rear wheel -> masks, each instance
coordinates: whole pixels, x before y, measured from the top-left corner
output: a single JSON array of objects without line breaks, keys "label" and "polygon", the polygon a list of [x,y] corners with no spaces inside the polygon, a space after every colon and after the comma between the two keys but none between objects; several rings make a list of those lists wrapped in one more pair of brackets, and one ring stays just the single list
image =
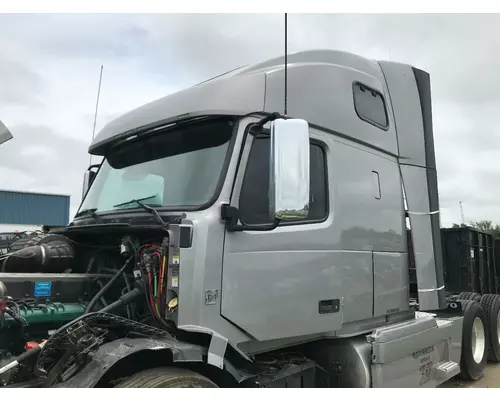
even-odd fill
[{"label": "rear wheel", "polygon": [[492,294],[487,294],[482,296],[481,301],[481,305],[485,314],[487,338],[488,338],[488,360],[496,362],[500,362],[500,296]]},{"label": "rear wheel", "polygon": [[195,372],[188,370],[170,367],[165,367],[163,368],[158,368],[142,371],[124,379],[114,387],[118,388],[215,388],[217,387],[211,380]]},{"label": "rear wheel", "polygon": [[458,299],[461,300],[471,300],[479,302],[481,299],[481,295],[477,293],[473,292],[463,292],[459,294]]},{"label": "rear wheel", "polygon": [[485,318],[483,310],[481,306],[478,302],[471,300],[462,300],[463,314],[462,343],[460,368],[462,378],[468,380],[476,380],[482,377],[487,360],[487,342]]}]

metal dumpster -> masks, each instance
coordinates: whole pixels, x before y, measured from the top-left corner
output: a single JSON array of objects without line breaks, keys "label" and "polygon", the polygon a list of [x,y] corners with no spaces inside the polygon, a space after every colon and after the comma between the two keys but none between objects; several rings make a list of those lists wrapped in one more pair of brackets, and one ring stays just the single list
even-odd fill
[{"label": "metal dumpster", "polygon": [[494,239],[492,235],[477,229],[469,227],[462,227],[458,228],[445,228],[441,229],[442,237],[444,272],[445,285],[448,292],[476,292],[481,294],[494,293],[498,293],[498,274],[496,270],[495,259]]}]

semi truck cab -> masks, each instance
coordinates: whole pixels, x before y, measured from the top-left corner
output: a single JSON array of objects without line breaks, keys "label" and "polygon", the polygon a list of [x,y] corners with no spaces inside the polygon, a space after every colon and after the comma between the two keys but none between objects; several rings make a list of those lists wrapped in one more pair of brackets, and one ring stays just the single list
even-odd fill
[{"label": "semi truck cab", "polygon": [[[427,168],[426,159],[419,157],[425,150],[423,113],[414,69],[398,64],[380,64],[343,52],[313,51],[291,55],[288,61],[287,116],[261,125],[260,121],[270,114],[284,110],[284,67],[282,58],[232,72],[129,113],[106,127],[91,146],[92,154],[107,156],[82,204],[82,209],[94,209],[104,223],[106,213],[145,212],[136,204],[116,208],[112,206],[133,199],[148,198],[143,201],[161,211],[186,212],[185,223],[193,227],[190,246],[181,250],[179,326],[208,328],[247,348],[266,341],[322,334],[339,335],[352,330],[361,321],[371,327],[390,316],[405,315],[409,310],[408,256],[402,182],[407,178],[408,191],[427,182],[426,175],[436,174],[434,164]],[[433,298],[429,309],[443,308],[439,263],[429,267],[435,275],[421,293]],[[276,200],[289,201],[308,212],[280,221],[275,227],[276,209],[271,197],[279,187]],[[426,226],[424,247],[441,238],[431,230],[431,221],[439,220],[439,215],[410,215]],[[273,151],[271,130],[278,121],[283,124]],[[430,212],[438,209],[438,204],[424,204],[414,211]],[[401,115],[397,122],[391,95],[397,100]],[[432,263],[434,248],[429,247],[424,265]],[[390,92],[384,73],[393,81],[394,93]],[[437,182],[431,181],[430,191],[437,191]],[[147,117],[149,131],[142,128]],[[413,193],[408,193],[408,201],[413,202]],[[207,305],[203,297],[213,298]],[[86,214],[83,223],[93,218]]]},{"label": "semi truck cab", "polygon": [[[130,271],[136,280],[144,283],[133,290],[146,291],[156,286],[156,272],[165,283],[165,296],[151,289],[149,313],[155,315],[157,326],[173,336],[138,342],[125,338],[103,342],[91,361],[76,375],[56,384],[76,387],[97,385],[110,380],[111,368],[131,387],[141,374],[157,374],[167,380],[176,372],[149,372],[153,366],[205,365],[194,368],[200,381],[218,384],[269,386],[318,386],[323,374],[329,386],[358,387],[434,387],[462,372],[472,380],[481,377],[487,354],[483,315],[478,303],[446,298],[443,279],[437,177],[434,153],[429,74],[409,65],[371,60],[341,51],[315,50],[280,57],[236,70],[138,108],[108,124],[93,141],[88,151],[104,159],[85,173],[82,204],[73,222],[59,233],[68,239],[78,265],[91,270],[102,253],[113,247],[129,260],[119,271]],[[131,371],[119,372],[120,360],[109,360],[110,350],[129,346],[120,359],[140,356],[154,347],[169,355]],[[123,298],[98,310],[99,290],[78,323],[118,312],[131,301]],[[288,360],[271,375],[259,368],[259,360],[275,353],[300,354],[303,361]],[[409,273],[409,239],[417,277],[418,295],[410,307]],[[62,328],[73,331],[75,321]],[[412,229],[407,236],[407,218]]]}]

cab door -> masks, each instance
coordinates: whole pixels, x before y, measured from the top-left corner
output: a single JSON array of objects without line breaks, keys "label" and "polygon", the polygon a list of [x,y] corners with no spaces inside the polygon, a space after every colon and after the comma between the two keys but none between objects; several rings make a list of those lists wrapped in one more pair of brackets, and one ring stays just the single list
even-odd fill
[{"label": "cab door", "polygon": [[[226,232],[223,261],[221,312],[223,316],[259,341],[295,337],[339,330],[342,325],[342,252],[334,248],[335,237],[331,236],[332,219],[329,215],[328,178],[328,145],[320,140],[312,139],[310,143],[310,207],[307,220],[296,223],[284,223],[271,231],[256,231]],[[237,175],[231,205],[239,208],[244,224],[270,224],[269,211],[269,163],[270,139],[267,135],[252,136],[248,134]]]}]

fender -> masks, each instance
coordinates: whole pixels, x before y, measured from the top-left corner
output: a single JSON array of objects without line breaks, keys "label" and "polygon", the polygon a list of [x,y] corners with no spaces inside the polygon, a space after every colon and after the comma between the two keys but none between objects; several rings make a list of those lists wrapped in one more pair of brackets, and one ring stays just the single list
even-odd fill
[{"label": "fender", "polygon": [[[79,388],[91,388],[97,385],[103,377],[117,362],[134,354],[144,351],[160,351],[167,350],[171,352],[174,363],[190,362],[191,363],[204,363],[208,355],[208,349],[202,346],[173,339],[163,338],[122,338],[102,345],[93,357],[93,359],[76,375],[64,383],[54,385],[54,387]],[[224,369],[234,378],[237,383],[241,383],[255,375],[241,371],[236,368],[226,359],[224,359]]]}]

